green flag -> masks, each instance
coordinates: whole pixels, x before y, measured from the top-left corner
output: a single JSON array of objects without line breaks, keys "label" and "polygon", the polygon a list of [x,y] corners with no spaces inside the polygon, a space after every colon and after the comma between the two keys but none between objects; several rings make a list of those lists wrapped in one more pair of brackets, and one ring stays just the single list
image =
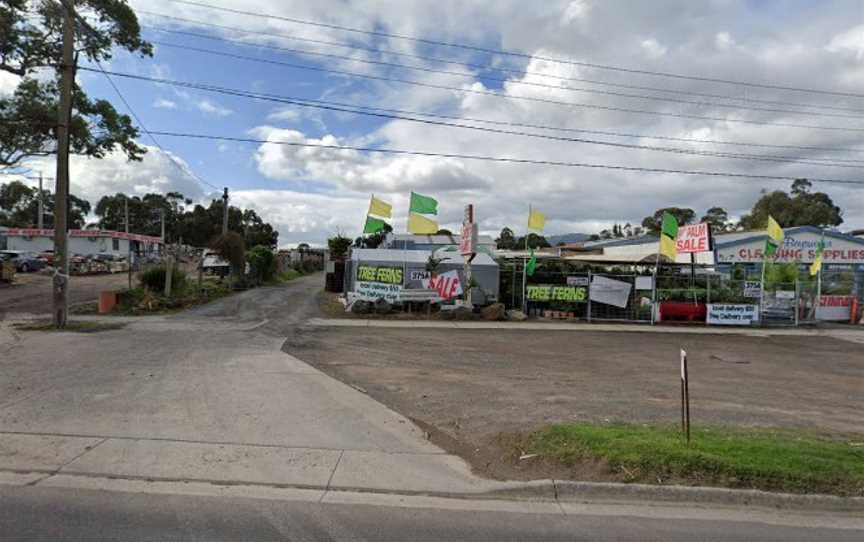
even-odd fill
[{"label": "green flag", "polygon": [[438,202],[433,198],[415,193],[411,191],[410,206],[409,212],[421,214],[428,214],[437,215],[437,208]]},{"label": "green flag", "polygon": [[675,217],[669,213],[664,211],[662,218],[662,225],[661,229],[662,233],[669,237],[674,241],[676,239],[678,230],[678,223]]},{"label": "green flag", "polygon": [[367,217],[363,233],[366,234],[372,234],[377,233],[384,230],[387,223],[383,220],[369,216]]},{"label": "green flag", "polygon": [[778,244],[774,240],[769,237],[766,241],[765,249],[764,254],[766,258],[773,257],[776,253],[778,248]]},{"label": "green flag", "polygon": [[526,276],[533,276],[535,272],[537,261],[532,247],[530,250],[530,258],[526,264]]}]

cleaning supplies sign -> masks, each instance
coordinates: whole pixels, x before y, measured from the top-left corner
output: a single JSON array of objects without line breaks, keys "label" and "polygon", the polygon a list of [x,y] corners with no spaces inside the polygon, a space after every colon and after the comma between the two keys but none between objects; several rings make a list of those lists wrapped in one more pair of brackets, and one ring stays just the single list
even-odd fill
[{"label": "cleaning supplies sign", "polygon": [[397,284],[401,285],[403,282],[403,270],[401,267],[379,266],[360,265],[357,269],[357,281],[374,282],[388,284]]},{"label": "cleaning supplies sign", "polygon": [[537,302],[559,301],[577,303],[587,301],[588,296],[586,287],[545,285],[530,285],[526,287],[526,293],[528,301]]}]

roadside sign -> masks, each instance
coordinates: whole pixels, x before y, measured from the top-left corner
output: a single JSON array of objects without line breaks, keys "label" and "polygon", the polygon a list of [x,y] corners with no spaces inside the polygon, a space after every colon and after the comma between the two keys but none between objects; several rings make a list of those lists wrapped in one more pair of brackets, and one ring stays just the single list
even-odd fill
[{"label": "roadside sign", "polygon": [[680,226],[678,230],[676,241],[677,253],[694,253],[710,251],[710,241],[709,243],[710,230],[707,223],[695,224]]},{"label": "roadside sign", "polygon": [[474,215],[473,204],[468,204],[465,208],[460,243],[460,253],[471,261],[476,253],[476,249],[478,230],[477,226],[474,221]]}]

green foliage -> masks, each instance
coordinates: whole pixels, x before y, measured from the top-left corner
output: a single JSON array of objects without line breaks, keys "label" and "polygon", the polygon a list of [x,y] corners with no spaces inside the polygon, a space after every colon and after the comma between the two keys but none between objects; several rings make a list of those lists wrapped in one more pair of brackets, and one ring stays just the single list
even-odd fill
[{"label": "green foliage", "polygon": [[277,279],[280,282],[287,282],[303,276],[303,273],[293,268],[289,268],[289,269],[283,272],[278,274]]},{"label": "green foliage", "polygon": [[661,230],[663,212],[667,212],[676,218],[679,225],[689,224],[694,221],[695,215],[694,210],[688,208],[668,207],[656,210],[652,216],[645,217],[641,223],[642,227],[646,229],[649,234],[658,235]]},{"label": "green foliage", "polygon": [[501,231],[498,238],[495,239],[496,247],[502,250],[515,250],[517,247],[516,243],[516,239],[513,231],[508,227],[504,227]]},{"label": "green foliage", "polygon": [[700,220],[700,221],[708,224],[714,234],[720,233],[734,230],[734,224],[730,222],[727,211],[720,207],[712,207],[706,211],[706,213]]},{"label": "green foliage", "polygon": [[351,239],[340,234],[334,236],[329,238],[327,242],[330,255],[332,259],[340,259],[345,258],[352,243]]},{"label": "green foliage", "polygon": [[[62,11],[59,2],[27,2],[23,0],[8,0],[0,6],[0,70],[23,78],[13,94],[0,100],[0,166],[13,166],[30,157],[50,154],[55,141],[59,94],[57,81],[33,76],[36,71],[46,66],[56,66],[61,57]],[[118,147],[132,160],[139,160],[145,149],[134,142],[138,134],[129,116],[119,114],[106,100],[90,100],[81,88],[75,85],[73,96],[73,114],[70,120],[70,148],[71,152],[99,158]],[[76,21],[75,52],[93,63],[111,58],[113,46],[118,46],[132,53],[152,55],[152,46],[141,39],[139,25],[133,10],[122,0],[85,0],[76,2],[78,9],[86,8],[89,22]]]},{"label": "green foliage", "polygon": [[713,485],[781,491],[829,493],[843,495],[864,496],[864,449],[844,440],[833,440],[808,433],[772,430],[736,430],[724,428],[698,427],[693,430],[691,445],[682,441],[679,428],[629,424],[598,425],[586,423],[550,425],[528,436],[513,446],[528,453],[539,453],[545,461],[571,466],[584,462],[605,461],[613,472],[623,474],[627,481],[648,482],[684,480]]},{"label": "green foliage", "polygon": [[[38,188],[31,188],[19,181],[13,181],[0,185],[0,225],[10,227],[35,227],[38,223],[38,208],[39,192]],[[69,196],[69,227],[73,229],[80,229],[84,227],[87,215],[90,211],[91,207],[90,203],[74,195]],[[44,212],[43,220],[45,228],[53,228],[53,219],[55,206],[53,193],[43,189],[42,193]]]},{"label": "green foliage", "polygon": [[266,247],[260,245],[252,248],[246,255],[246,259],[250,265],[251,272],[259,284],[271,280],[275,274],[277,269],[277,263],[276,258],[272,250]]},{"label": "green foliage", "polygon": [[392,232],[392,225],[385,223],[382,231],[372,234],[361,236],[355,239],[354,243],[354,247],[359,248],[378,248],[384,241],[388,233]]},{"label": "green foliage", "polygon": [[236,277],[242,277],[244,274],[246,260],[245,255],[245,243],[243,237],[232,230],[215,238],[210,247],[216,251],[223,260],[229,263],[232,274]]},{"label": "green foliage", "polygon": [[801,271],[797,262],[778,263],[772,262],[765,262],[765,283],[766,287],[770,286],[772,287],[783,284],[788,285],[792,284],[799,279]]},{"label": "green foliage", "polygon": [[763,192],[761,197],[754,205],[749,215],[742,216],[740,224],[744,229],[759,230],[766,227],[769,214],[775,219],[781,227],[808,226],[826,227],[839,225],[843,222],[842,211],[831,199],[827,194],[820,192],[809,192],[812,184],[805,179],[798,179],[792,183],[791,194],[783,191]]},{"label": "green foliage", "polygon": [[[546,248],[551,246],[544,236],[534,233],[529,233],[527,237],[528,239],[528,247],[533,249],[542,248]],[[515,250],[523,250],[525,247],[526,239],[524,235],[515,240]]]},{"label": "green foliage", "polygon": [[[139,281],[142,287],[153,292],[158,293],[164,292],[166,277],[166,268],[163,264],[159,266],[150,268],[146,270],[139,275]],[[186,274],[183,270],[175,269],[172,274],[172,294],[183,290],[186,282]]]},{"label": "green foliage", "polygon": [[[659,301],[687,302],[696,303],[705,303],[707,300],[707,289],[703,288],[673,288],[669,289],[657,289],[657,296]],[[714,293],[712,290],[712,302],[714,298]]]}]

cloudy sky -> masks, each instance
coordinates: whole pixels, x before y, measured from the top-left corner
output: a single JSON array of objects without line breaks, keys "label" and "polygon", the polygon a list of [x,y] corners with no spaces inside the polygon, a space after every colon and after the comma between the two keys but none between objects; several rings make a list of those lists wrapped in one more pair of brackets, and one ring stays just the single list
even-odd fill
[{"label": "cloudy sky", "polygon": [[[650,2],[597,0],[489,1],[319,0],[315,2],[262,0],[199,0],[205,4],[245,11],[250,15],[165,0],[131,0],[156,51],[152,59],[118,54],[105,68],[125,74],[212,85],[278,97],[402,111],[398,116],[465,125],[548,136],[544,139],[286,104],[118,77],[114,80],[148,129],[292,143],[334,145],[618,166],[831,179],[864,179],[864,98],[835,93],[864,94],[864,1],[657,0]],[[395,204],[394,228],[404,230],[408,194],[412,189],[440,200],[442,226],[455,228],[465,203],[474,202],[482,231],[495,233],[505,225],[524,232],[529,202],[549,215],[546,234],[597,231],[617,221],[637,223],[660,206],[688,206],[700,213],[717,204],[736,216],[747,211],[762,189],[787,188],[791,182],[535,164],[524,164],[165,136],[157,138],[173,160],[142,136],[150,151],[142,163],[128,163],[119,155],[101,161],[78,159],[73,164],[73,192],[95,201],[104,193],[178,190],[199,201],[216,192],[188,172],[216,187],[229,186],[235,202],[252,207],[280,230],[280,244],[321,243],[336,231],[358,235],[371,193]],[[864,186],[818,183],[845,210],[845,228],[864,227]],[[791,161],[741,159],[601,145],[596,142],[783,158]],[[118,102],[102,74],[81,71],[80,78],[88,93]],[[746,81],[762,85],[829,90],[834,94],[727,84],[716,79]],[[32,167],[53,175],[51,163],[33,162]],[[643,72],[681,73],[698,79],[660,76]],[[0,93],[15,85],[11,78],[0,78]],[[447,47],[434,41],[471,47]]]}]

